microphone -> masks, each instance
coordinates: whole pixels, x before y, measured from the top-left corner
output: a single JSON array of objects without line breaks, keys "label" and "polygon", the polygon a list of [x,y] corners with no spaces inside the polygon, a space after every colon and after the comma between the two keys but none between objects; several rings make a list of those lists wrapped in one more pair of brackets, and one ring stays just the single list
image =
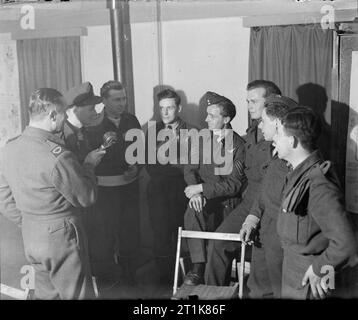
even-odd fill
[{"label": "microphone", "polygon": [[108,132],[106,132],[103,136],[103,143],[100,147],[101,150],[104,150],[110,147],[115,143],[117,142],[118,138],[116,132],[110,131]]}]

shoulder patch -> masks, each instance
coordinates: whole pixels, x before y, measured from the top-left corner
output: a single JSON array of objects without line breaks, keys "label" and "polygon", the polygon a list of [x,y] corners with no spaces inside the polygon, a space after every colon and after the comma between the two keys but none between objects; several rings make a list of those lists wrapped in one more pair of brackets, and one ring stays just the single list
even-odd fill
[{"label": "shoulder patch", "polygon": [[59,146],[54,147],[51,151],[51,153],[56,157],[57,157],[63,153],[65,151],[66,151],[63,147]]},{"label": "shoulder patch", "polygon": [[46,141],[50,148],[50,152],[57,158],[58,157],[67,150],[63,145],[56,143],[50,140],[46,140]]}]

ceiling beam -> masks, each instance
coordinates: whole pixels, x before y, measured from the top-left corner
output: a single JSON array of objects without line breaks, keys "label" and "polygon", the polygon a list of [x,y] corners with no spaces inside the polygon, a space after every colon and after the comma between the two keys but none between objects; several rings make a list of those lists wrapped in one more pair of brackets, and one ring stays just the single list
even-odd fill
[{"label": "ceiling beam", "polygon": [[[310,24],[321,23],[324,15],[321,13],[315,13],[305,14],[300,13],[300,14],[273,15],[243,17],[243,26],[246,27],[265,26],[282,25],[305,24]],[[334,17],[334,22],[344,22],[353,21],[357,16],[357,10],[336,10]]]}]

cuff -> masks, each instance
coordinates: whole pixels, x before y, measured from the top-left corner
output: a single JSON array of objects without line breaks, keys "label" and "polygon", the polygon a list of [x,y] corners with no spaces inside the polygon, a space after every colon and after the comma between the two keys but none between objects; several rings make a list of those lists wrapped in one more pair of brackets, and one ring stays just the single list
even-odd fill
[{"label": "cuff", "polygon": [[260,219],[254,215],[250,214],[246,217],[244,224],[250,225],[251,226],[255,228],[256,228],[258,224],[260,221]]}]

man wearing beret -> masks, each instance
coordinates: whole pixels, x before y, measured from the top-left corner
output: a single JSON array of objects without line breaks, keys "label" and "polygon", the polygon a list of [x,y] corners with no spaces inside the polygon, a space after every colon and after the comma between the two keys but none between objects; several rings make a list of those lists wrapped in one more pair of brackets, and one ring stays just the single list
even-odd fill
[{"label": "man wearing beret", "polygon": [[[211,133],[206,139],[202,145],[199,145],[199,163],[195,164],[192,157],[190,163],[184,167],[184,177],[188,186],[185,189],[185,194],[189,200],[189,204],[184,217],[184,226],[186,230],[205,231],[209,231],[214,228],[237,206],[240,201],[242,192],[246,185],[246,179],[243,166],[244,156],[244,141],[237,133],[232,130],[230,123],[236,114],[236,109],[233,103],[225,97],[209,91],[203,97],[207,112],[206,122]],[[183,282],[188,285],[199,285],[203,280],[203,276],[206,260],[206,241],[199,239],[187,239],[187,242],[193,267],[187,274]],[[215,163],[215,152],[228,154],[232,155],[229,165],[230,170],[218,170],[218,163]],[[213,161],[209,164],[205,159],[204,153],[208,143],[213,146],[210,157]],[[209,218],[215,226],[212,228],[209,227]]]},{"label": "man wearing beret", "polygon": [[112,283],[121,280],[133,284],[135,280],[135,275],[139,246],[140,227],[139,222],[139,196],[138,169],[137,165],[129,165],[125,157],[126,149],[132,143],[125,140],[126,133],[132,129],[142,129],[135,116],[126,111],[127,105],[127,99],[126,90],[120,82],[112,80],[104,83],[100,91],[103,100],[104,108],[100,122],[86,126],[85,135],[91,148],[97,148],[103,144],[105,134],[111,133],[115,138],[115,143],[108,148],[104,157],[96,169],[96,174],[98,181],[98,198],[89,221],[89,233],[90,255],[94,273],[99,279],[99,283]]},{"label": "man wearing beret", "polygon": [[[261,120],[266,98],[273,94],[281,94],[280,90],[273,82],[264,80],[257,80],[250,82],[247,86],[247,99],[248,109],[252,122],[245,137],[245,157],[244,161],[245,173],[248,181],[248,185],[243,196],[243,200],[223,222],[216,231],[226,233],[236,233],[240,231],[242,225],[252,206],[254,200],[258,194],[263,177],[272,158],[272,152],[271,141],[265,141],[261,130],[258,126]],[[224,286],[229,284],[230,280],[232,261],[240,247],[240,242],[222,241],[209,241],[208,252],[208,262],[206,267],[205,282],[210,285]]]},{"label": "man wearing beret", "polygon": [[[286,176],[289,170],[287,162],[278,158],[276,153],[267,169],[260,188],[261,188],[245,221],[240,232],[241,237],[244,241],[248,241],[256,228],[256,237],[252,251],[252,255],[248,286],[250,290],[249,297],[260,299],[267,298],[273,298],[277,299],[281,297],[282,264],[283,260],[283,253],[281,245],[276,229],[277,219],[281,203],[282,190]],[[297,103],[290,98],[277,95],[272,95],[265,100],[265,108],[262,113],[262,120],[259,126],[263,134],[266,141],[272,141],[277,130],[278,122],[288,110],[297,106]]]},{"label": "man wearing beret", "polygon": [[[186,184],[184,180],[184,163],[181,163],[180,156],[188,154],[189,146],[184,148],[186,141],[180,140],[180,133],[184,130],[189,130],[195,128],[180,117],[180,113],[182,109],[181,98],[177,92],[168,88],[160,91],[157,95],[158,104],[161,120],[155,123],[155,136],[157,137],[160,132],[172,133],[172,137],[165,141],[156,140],[155,150],[149,148],[149,136],[150,132],[154,127],[149,127],[146,137],[148,145],[148,152],[155,153],[158,161],[152,164],[146,163],[146,169],[150,177],[147,190],[149,215],[154,238],[153,252],[158,273],[159,273],[159,283],[165,285],[172,283],[174,274],[175,250],[176,248],[178,227],[183,225],[184,221],[184,214],[187,204],[187,200],[183,192],[185,188]],[[160,161],[166,157],[165,152],[160,153],[160,148],[169,141],[171,146],[175,145],[178,152],[171,159],[169,153],[167,156],[168,162],[164,164]]]},{"label": "man wearing beret", "polygon": [[68,149],[75,153],[81,163],[90,150],[89,144],[84,135],[85,126],[92,125],[102,116],[96,112],[95,107],[98,104],[102,102],[102,98],[94,94],[92,85],[90,82],[86,82],[71,88],[71,89],[66,92],[64,96],[69,107],[67,111],[67,118],[64,125],[62,136]]},{"label": "man wearing beret", "polygon": [[67,105],[61,93],[54,89],[48,88],[42,88],[33,92],[30,98],[29,108],[30,122],[21,135],[11,141],[5,146],[0,159],[0,212],[21,227],[26,258],[35,270],[35,298],[40,299],[85,299],[94,298],[94,293],[89,265],[86,237],[82,224],[81,209],[90,206],[96,201],[97,193],[96,179],[94,169],[105,152],[96,150],[88,154],[81,165],[74,154],[66,148],[63,141],[56,134],[62,130],[65,119]]}]

